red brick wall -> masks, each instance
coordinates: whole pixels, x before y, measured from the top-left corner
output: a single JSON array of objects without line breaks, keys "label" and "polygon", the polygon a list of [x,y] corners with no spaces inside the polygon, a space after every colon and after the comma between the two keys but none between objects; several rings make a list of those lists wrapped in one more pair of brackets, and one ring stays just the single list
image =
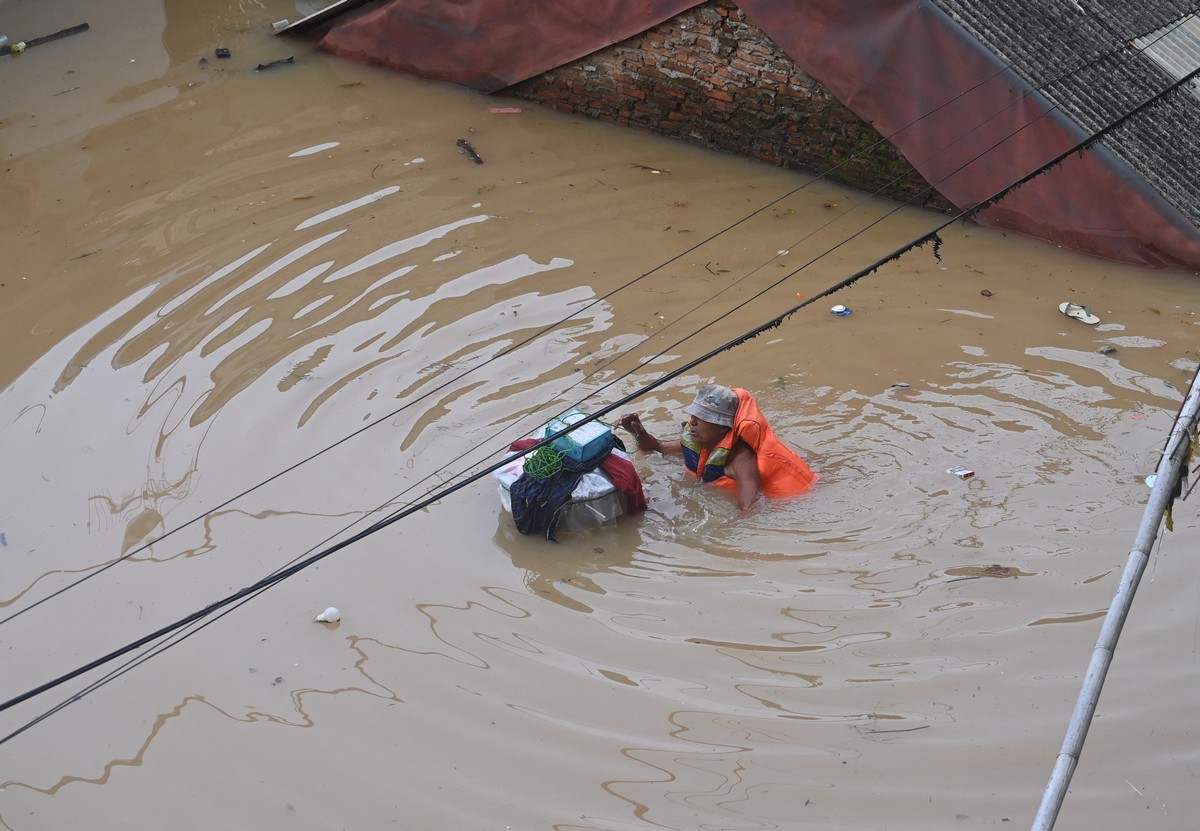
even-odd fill
[{"label": "red brick wall", "polygon": [[935,191],[922,192],[928,187],[895,148],[800,69],[729,0],[713,0],[640,35],[508,88],[505,92],[559,110],[646,129],[718,150],[740,154],[774,165],[828,175],[831,180],[900,201],[943,209],[950,207]]}]

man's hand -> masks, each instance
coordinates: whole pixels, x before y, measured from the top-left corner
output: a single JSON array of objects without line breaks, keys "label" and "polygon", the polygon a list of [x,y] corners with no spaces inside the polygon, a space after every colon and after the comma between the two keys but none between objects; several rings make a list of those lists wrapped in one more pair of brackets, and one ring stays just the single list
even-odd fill
[{"label": "man's hand", "polygon": [[641,422],[639,414],[634,413],[630,413],[620,416],[614,424],[618,427],[626,430],[637,437],[646,432]]},{"label": "man's hand", "polygon": [[630,432],[634,437],[639,450],[646,451],[656,451],[665,455],[677,455],[682,453],[682,448],[680,442],[676,441],[663,442],[648,432],[642,424],[639,415],[635,413],[621,415],[616,421],[615,425]]}]

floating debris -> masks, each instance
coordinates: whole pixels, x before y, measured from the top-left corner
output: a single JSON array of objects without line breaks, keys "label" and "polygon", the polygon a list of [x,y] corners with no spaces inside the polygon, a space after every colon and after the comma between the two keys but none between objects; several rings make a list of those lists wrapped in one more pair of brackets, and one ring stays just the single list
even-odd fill
[{"label": "floating debris", "polygon": [[472,161],[477,164],[483,164],[483,160],[467,140],[461,138],[457,140],[457,144],[461,152],[465,154]]},{"label": "floating debris", "polygon": [[949,582],[987,578],[1014,578],[1032,575],[1028,572],[1024,572],[1016,566],[1005,566],[998,563],[984,566],[965,566],[948,569],[945,574],[954,576]]},{"label": "floating debris", "polygon": [[265,64],[260,64],[256,67],[256,71],[261,71],[278,65],[294,63],[294,56],[283,59],[279,59]]},{"label": "floating debris", "polygon": [[9,44],[5,36],[0,43],[0,54],[11,54],[18,55],[26,51],[26,49],[89,30],[89,23],[83,23],[45,36],[41,36]]}]

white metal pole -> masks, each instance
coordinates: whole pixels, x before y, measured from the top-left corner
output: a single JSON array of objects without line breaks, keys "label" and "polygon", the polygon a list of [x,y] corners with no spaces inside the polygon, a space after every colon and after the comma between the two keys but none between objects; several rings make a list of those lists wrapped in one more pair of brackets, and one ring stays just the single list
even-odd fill
[{"label": "white metal pole", "polygon": [[1200,407],[1200,370],[1199,368],[1170,434],[1142,520],[1119,585],[1103,624],[1062,746],[1033,824],[1032,831],[1049,831],[1053,828],[1080,755],[1116,645],[1164,515],[1172,500],[1172,494],[1188,460],[1188,450]]}]

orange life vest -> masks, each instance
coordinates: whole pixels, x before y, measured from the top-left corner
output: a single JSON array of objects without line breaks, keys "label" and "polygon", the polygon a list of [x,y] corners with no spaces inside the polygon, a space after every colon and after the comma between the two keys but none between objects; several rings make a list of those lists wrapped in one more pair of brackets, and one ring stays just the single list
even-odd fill
[{"label": "orange life vest", "polygon": [[724,473],[724,467],[735,443],[740,440],[746,442],[756,453],[763,493],[769,497],[782,498],[797,496],[807,491],[818,478],[802,458],[784,444],[773,432],[751,393],[743,389],[732,388],[740,401],[734,419],[734,426],[711,452],[691,441],[686,423],[682,432],[682,441],[685,464],[690,471],[706,481],[736,492],[735,481]]}]

